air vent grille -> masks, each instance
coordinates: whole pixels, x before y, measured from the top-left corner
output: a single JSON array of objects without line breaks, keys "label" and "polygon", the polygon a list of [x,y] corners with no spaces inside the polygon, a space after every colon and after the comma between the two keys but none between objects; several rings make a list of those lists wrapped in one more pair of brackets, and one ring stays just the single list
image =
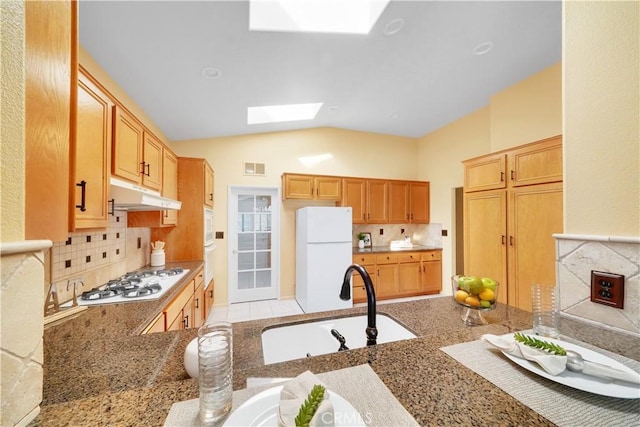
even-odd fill
[{"label": "air vent grille", "polygon": [[243,166],[244,172],[245,175],[264,176],[265,176],[265,164],[263,163],[248,162],[244,162]]}]

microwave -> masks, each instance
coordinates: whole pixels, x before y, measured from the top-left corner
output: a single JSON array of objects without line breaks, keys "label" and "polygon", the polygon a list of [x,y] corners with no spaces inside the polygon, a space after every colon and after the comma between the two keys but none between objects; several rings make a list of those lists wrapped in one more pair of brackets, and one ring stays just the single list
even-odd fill
[{"label": "microwave", "polygon": [[210,209],[204,208],[204,245],[207,246],[214,244],[215,240],[214,221],[214,212]]}]

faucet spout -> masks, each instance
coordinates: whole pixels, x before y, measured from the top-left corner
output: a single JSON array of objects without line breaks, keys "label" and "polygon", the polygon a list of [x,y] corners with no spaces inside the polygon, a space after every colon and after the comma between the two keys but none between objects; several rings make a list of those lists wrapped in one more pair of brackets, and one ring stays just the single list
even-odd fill
[{"label": "faucet spout", "polygon": [[376,325],[376,299],[373,284],[369,275],[363,267],[357,264],[353,264],[348,267],[345,273],[340,294],[340,298],[343,300],[349,300],[351,296],[351,277],[354,271],[357,271],[362,278],[364,283],[367,295],[367,326],[366,330],[367,340],[367,345],[375,345],[377,341],[377,337],[378,333]]}]

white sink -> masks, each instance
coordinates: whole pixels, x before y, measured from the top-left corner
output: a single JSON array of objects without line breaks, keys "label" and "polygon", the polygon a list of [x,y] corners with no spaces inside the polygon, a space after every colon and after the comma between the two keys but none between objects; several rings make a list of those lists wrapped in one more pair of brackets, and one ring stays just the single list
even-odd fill
[{"label": "white sink", "polygon": [[402,249],[413,248],[413,244],[409,241],[401,240],[393,240],[395,241],[391,241],[390,248],[391,249]]},{"label": "white sink", "polygon": [[[322,319],[305,323],[291,325],[279,326],[267,329],[262,334],[262,345],[265,364],[270,364],[307,357],[307,354],[314,356],[337,352],[340,345],[336,338],[331,334],[331,329],[336,329],[346,340],[346,345],[349,349],[362,348],[366,346],[366,339],[367,315],[362,315],[333,319]],[[378,330],[377,344],[379,344],[414,338],[417,336],[388,316],[377,314],[376,319],[376,326]]]}]

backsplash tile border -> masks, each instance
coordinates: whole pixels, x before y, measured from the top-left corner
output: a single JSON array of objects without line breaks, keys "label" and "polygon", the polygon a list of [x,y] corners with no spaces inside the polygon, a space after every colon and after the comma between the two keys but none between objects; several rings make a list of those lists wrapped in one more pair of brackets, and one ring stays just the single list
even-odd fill
[{"label": "backsplash tile border", "polygon": [[[560,294],[560,307],[562,316],[591,323],[606,328],[640,337],[640,237],[563,234],[555,234],[556,244],[556,277]],[[591,286],[591,270],[621,274],[625,276],[624,310],[590,302]]]}]

